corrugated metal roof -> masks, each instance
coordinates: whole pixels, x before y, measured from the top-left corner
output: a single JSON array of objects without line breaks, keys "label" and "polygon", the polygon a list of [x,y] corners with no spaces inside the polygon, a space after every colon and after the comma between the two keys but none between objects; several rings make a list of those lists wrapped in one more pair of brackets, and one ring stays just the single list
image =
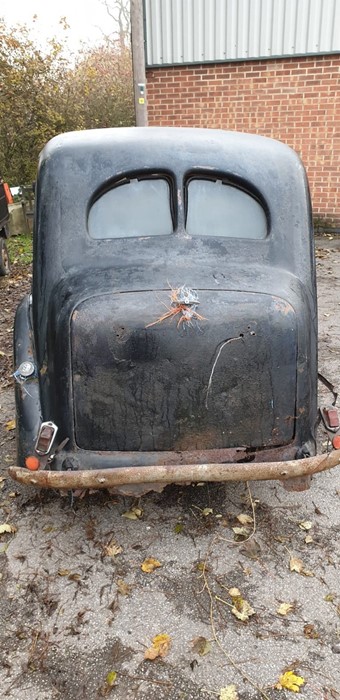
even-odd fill
[{"label": "corrugated metal roof", "polygon": [[144,0],[146,33],[146,43],[147,65],[154,65],[233,60],[336,52],[340,51],[340,0]]}]

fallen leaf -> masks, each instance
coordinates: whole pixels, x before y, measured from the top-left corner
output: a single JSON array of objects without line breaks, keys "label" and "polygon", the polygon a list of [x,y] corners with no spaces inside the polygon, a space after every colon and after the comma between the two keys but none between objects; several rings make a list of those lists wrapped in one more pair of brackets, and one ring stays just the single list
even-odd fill
[{"label": "fallen leaf", "polygon": [[312,536],[311,535],[307,535],[304,540],[306,544],[309,544],[313,542],[314,541]]},{"label": "fallen leaf", "polygon": [[238,536],[241,536],[248,537],[250,532],[249,528],[243,527],[245,526],[239,527],[237,526],[232,528],[233,532]]},{"label": "fallen leaf", "polygon": [[104,551],[105,555],[113,558],[119,554],[123,551],[123,548],[116,543],[113,539],[109,544],[104,547]]},{"label": "fallen leaf", "polygon": [[81,574],[74,572],[76,573],[70,573],[68,577],[69,580],[74,581],[79,581],[81,578]]},{"label": "fallen leaf", "polygon": [[111,687],[115,684],[117,677],[117,672],[113,671],[112,671],[108,673],[106,678],[106,682],[109,687]]},{"label": "fallen leaf", "polygon": [[198,563],[197,561],[196,568],[197,570],[202,572],[204,571],[208,571],[208,567],[206,566],[205,561],[199,561]]},{"label": "fallen leaf", "polygon": [[145,561],[141,564],[141,568],[143,572],[147,573],[151,573],[157,568],[161,567],[163,565],[156,559],[152,558],[148,558],[144,560]]},{"label": "fallen leaf", "polygon": [[328,602],[333,602],[336,597],[336,594],[332,593],[328,593],[324,598],[325,601]]},{"label": "fallen leaf", "polygon": [[248,558],[254,561],[258,560],[261,553],[261,547],[254,537],[253,538],[240,544],[242,545],[240,550],[243,555]]},{"label": "fallen leaf", "polygon": [[255,610],[251,606],[247,600],[243,599],[243,598],[238,588],[231,588],[228,592],[232,599],[233,605],[231,612],[235,617],[243,622],[249,621],[249,617],[255,614]]},{"label": "fallen leaf", "polygon": [[314,625],[312,624],[306,624],[303,629],[305,637],[311,639],[318,639],[319,637],[319,635]]},{"label": "fallen leaf", "polygon": [[58,573],[58,575],[62,577],[69,576],[71,572],[67,569],[59,569],[57,573]]},{"label": "fallen leaf", "polygon": [[0,534],[9,533],[15,533],[16,531],[16,527],[13,525],[8,523],[4,523],[0,525]]},{"label": "fallen leaf", "polygon": [[132,520],[137,520],[141,518],[143,514],[142,508],[134,507],[132,509],[123,513],[121,517]]},{"label": "fallen leaf", "polygon": [[253,522],[253,518],[250,516],[246,514],[240,514],[236,516],[238,521],[243,525],[252,524]]},{"label": "fallen leaf", "polygon": [[279,677],[279,681],[275,686],[275,688],[280,690],[285,689],[290,690],[294,692],[299,692],[299,688],[305,683],[304,679],[302,677],[298,676],[292,671],[288,671]]},{"label": "fallen leaf", "polygon": [[5,428],[7,431],[11,431],[15,429],[16,427],[16,423],[15,419],[14,419],[7,421],[5,424]]},{"label": "fallen leaf", "polygon": [[227,687],[223,688],[221,688],[219,698],[219,700],[238,700],[239,698],[236,687],[235,685],[228,685]]},{"label": "fallen leaf", "polygon": [[307,577],[313,577],[315,576],[314,572],[311,571],[306,569],[302,569],[302,575],[306,576]]},{"label": "fallen leaf", "polygon": [[118,579],[117,584],[116,583],[118,592],[122,595],[129,595],[131,591],[131,585],[127,584],[123,579]]},{"label": "fallen leaf", "polygon": [[230,589],[229,589],[228,593],[232,598],[236,597],[240,597],[241,595],[241,594],[238,588],[234,587]]},{"label": "fallen leaf", "polygon": [[277,609],[277,613],[282,616],[285,616],[294,609],[294,604],[290,603],[281,603]]},{"label": "fallen leaf", "polygon": [[115,685],[117,677],[117,673],[116,671],[112,671],[107,674],[105,682],[99,690],[100,696],[102,697],[106,697],[111,694],[111,690]]},{"label": "fallen leaf", "polygon": [[134,520],[138,520],[138,516],[132,511],[127,511],[123,513],[121,517],[123,517],[127,519]]},{"label": "fallen leaf", "polygon": [[241,609],[239,609],[235,606],[232,607],[231,611],[234,616],[241,621],[244,622],[248,621],[250,616],[254,615],[255,611],[246,600],[243,600]]},{"label": "fallen leaf", "polygon": [[201,656],[205,656],[207,654],[211,651],[211,643],[205,637],[201,636],[197,637],[192,640],[192,645],[193,651]]},{"label": "fallen leaf", "polygon": [[206,517],[211,514],[213,513],[213,509],[211,508],[205,508],[202,510],[202,514],[205,518]]},{"label": "fallen leaf", "polygon": [[158,656],[162,658],[166,656],[169,650],[171,643],[171,637],[167,634],[160,634],[155,636],[152,640],[152,646],[145,651],[144,658],[150,660],[155,660]]},{"label": "fallen leaf", "polygon": [[298,523],[299,526],[301,530],[307,531],[311,529],[313,525],[314,524],[310,521],[306,520]]},{"label": "fallen leaf", "polygon": [[301,559],[295,557],[291,557],[289,564],[290,571],[293,572],[301,573],[303,569],[303,563]]}]

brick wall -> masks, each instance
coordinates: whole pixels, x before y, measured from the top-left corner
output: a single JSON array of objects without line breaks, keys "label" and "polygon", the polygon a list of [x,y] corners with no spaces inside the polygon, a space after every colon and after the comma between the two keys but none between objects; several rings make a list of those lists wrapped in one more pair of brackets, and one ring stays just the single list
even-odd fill
[{"label": "brick wall", "polygon": [[340,227],[340,54],[332,55],[227,63],[169,67],[147,70],[148,109],[149,125],[208,127],[256,133],[272,137],[287,143],[298,152],[306,167],[311,189],[314,217],[321,220],[323,225]]}]

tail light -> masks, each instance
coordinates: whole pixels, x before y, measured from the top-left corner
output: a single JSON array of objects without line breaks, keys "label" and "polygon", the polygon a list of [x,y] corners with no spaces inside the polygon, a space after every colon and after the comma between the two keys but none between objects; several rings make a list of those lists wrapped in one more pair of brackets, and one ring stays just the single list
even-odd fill
[{"label": "tail light", "polygon": [[53,422],[49,421],[41,424],[35,445],[35,452],[39,455],[43,456],[48,455],[51,449],[58,430],[57,426]]}]

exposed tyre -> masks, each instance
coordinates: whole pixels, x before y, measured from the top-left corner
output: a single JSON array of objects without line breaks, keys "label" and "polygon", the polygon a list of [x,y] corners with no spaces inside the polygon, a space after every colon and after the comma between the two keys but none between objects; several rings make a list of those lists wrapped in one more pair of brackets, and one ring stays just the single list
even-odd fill
[{"label": "exposed tyre", "polygon": [[4,276],[10,273],[10,269],[9,256],[7,246],[5,240],[4,240],[0,238],[0,276]]}]

